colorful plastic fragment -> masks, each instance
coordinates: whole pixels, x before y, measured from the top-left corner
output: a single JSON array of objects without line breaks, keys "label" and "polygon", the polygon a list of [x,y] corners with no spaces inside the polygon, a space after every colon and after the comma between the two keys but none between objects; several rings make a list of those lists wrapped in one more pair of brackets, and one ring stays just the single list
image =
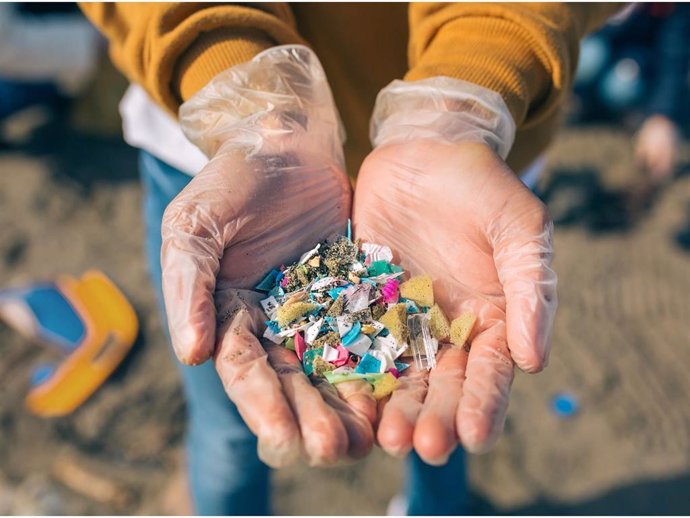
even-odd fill
[{"label": "colorful plastic fragment", "polygon": [[332,384],[361,379],[373,385],[375,398],[387,397],[398,385],[397,379],[410,364],[399,360],[403,356],[412,356],[418,369],[433,369],[439,341],[454,337],[448,320],[434,301],[431,278],[427,276],[418,276],[402,283],[404,270],[392,262],[393,256],[391,249],[382,245],[354,242],[347,236],[321,242],[303,255],[297,263],[272,270],[255,288],[267,294],[260,304],[267,316],[265,338],[294,351],[308,376],[325,379]]},{"label": "colorful plastic fragment", "polygon": [[429,323],[432,336],[441,342],[447,341],[450,336],[450,324],[442,309],[436,304],[429,310]]},{"label": "colorful plastic fragment", "polygon": [[471,312],[465,312],[460,316],[452,321],[450,329],[450,342],[459,347],[462,347],[468,339],[476,321],[476,315]]},{"label": "colorful plastic fragment", "polygon": [[304,302],[296,302],[289,305],[279,307],[276,312],[276,319],[280,328],[284,327],[296,319],[305,315],[311,311],[320,307],[316,304]]},{"label": "colorful plastic fragment", "polygon": [[390,304],[394,304],[398,302],[399,298],[399,292],[398,290],[400,283],[397,279],[389,279],[381,290],[384,302]]},{"label": "colorful plastic fragment", "polygon": [[380,378],[375,381],[374,384],[373,396],[377,399],[382,399],[386,397],[392,393],[397,387],[398,383],[396,376],[389,372],[387,372]]},{"label": "colorful plastic fragment", "polygon": [[421,306],[430,307],[434,305],[434,297],[431,277],[427,275],[415,276],[400,285],[400,296],[410,300]]},{"label": "colorful plastic fragment", "polygon": [[388,310],[379,320],[389,331],[392,336],[400,343],[407,342],[409,334],[407,326],[407,313],[405,304],[398,303],[389,308]]},{"label": "colorful plastic fragment", "polygon": [[306,342],[303,339],[300,333],[296,333],[294,336],[294,340],[295,352],[299,360],[302,361],[307,348]]}]

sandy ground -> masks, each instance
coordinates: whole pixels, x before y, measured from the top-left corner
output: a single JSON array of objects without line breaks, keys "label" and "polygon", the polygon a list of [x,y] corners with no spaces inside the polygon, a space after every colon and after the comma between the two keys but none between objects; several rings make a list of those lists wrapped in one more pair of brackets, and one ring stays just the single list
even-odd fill
[{"label": "sandy ground", "polygon": [[[549,153],[547,171],[541,185],[558,220],[556,241],[560,304],[549,369],[537,376],[517,375],[504,436],[493,453],[469,459],[471,484],[477,512],[598,514],[690,513],[690,375],[690,253],[676,242],[676,234],[690,231],[690,175],[682,174],[657,196],[648,212],[625,211],[625,189],[636,181],[628,135],[612,127],[566,129]],[[90,401],[68,418],[44,420],[29,415],[21,408],[32,364],[50,355],[0,324],[0,514],[162,513],[182,510],[178,480],[185,411],[175,366],[165,342],[143,259],[141,204],[135,152],[119,139],[113,109],[123,82],[107,75],[102,81],[114,81],[110,96],[82,101],[69,115],[69,122],[51,123],[33,132],[19,147],[0,150],[0,287],[98,267],[107,272],[127,294],[141,319],[141,334],[129,359]],[[402,484],[401,463],[376,451],[361,464],[326,471],[299,467],[275,473],[274,511],[287,514],[380,514]],[[552,397],[561,391],[574,395],[581,405],[579,413],[567,420],[557,418],[550,408]]]}]

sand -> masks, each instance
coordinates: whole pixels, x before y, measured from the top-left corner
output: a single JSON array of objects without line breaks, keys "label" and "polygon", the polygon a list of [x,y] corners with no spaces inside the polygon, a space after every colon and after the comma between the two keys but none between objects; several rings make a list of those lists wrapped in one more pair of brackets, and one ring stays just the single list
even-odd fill
[{"label": "sand", "polygon": [[[628,135],[612,127],[565,129],[550,152],[542,187],[550,194],[550,207],[563,222],[557,226],[555,267],[559,275],[560,308],[554,334],[554,348],[548,369],[538,376],[517,375],[504,435],[492,453],[468,459],[476,512],[631,513],[690,513],[687,491],[690,474],[690,253],[676,244],[674,234],[690,227],[690,175],[682,175],[660,193],[651,209],[631,219],[618,210],[620,190],[636,181]],[[182,510],[179,481],[185,409],[175,365],[166,345],[144,261],[140,187],[136,167],[136,153],[118,137],[113,112],[118,89],[94,108],[94,96],[80,103],[65,121],[52,123],[33,133],[22,146],[0,151],[0,287],[64,273],[78,274],[95,266],[107,272],[127,294],[141,319],[141,334],[132,355],[100,391],[72,416],[48,421],[30,416],[21,408],[32,364],[51,355],[0,324],[0,513],[160,513]],[[381,514],[402,483],[401,462],[376,451],[362,463],[335,469],[291,468],[275,473],[274,508],[280,514]],[[579,413],[564,421],[550,410],[551,397],[558,392],[573,394],[581,404]],[[84,473],[100,483],[79,485]]]}]

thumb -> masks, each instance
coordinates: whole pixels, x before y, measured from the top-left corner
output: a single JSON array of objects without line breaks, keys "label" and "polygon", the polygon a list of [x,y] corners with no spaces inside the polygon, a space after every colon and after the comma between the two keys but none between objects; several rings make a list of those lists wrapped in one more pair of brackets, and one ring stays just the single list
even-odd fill
[{"label": "thumb", "polygon": [[214,349],[216,326],[216,310],[214,304],[214,295],[220,262],[225,247],[223,199],[218,194],[218,184],[214,190],[210,171],[203,171],[167,206],[162,223],[162,247],[161,251],[162,285],[168,324],[172,345],[179,360],[185,364],[194,365],[202,363],[212,356]]},{"label": "thumb", "polygon": [[557,305],[557,277],[551,266],[553,254],[553,226],[542,203],[528,191],[521,196],[515,196],[507,205],[499,222],[490,232],[498,276],[506,296],[506,337],[511,356],[515,362],[523,371],[534,373],[543,369],[548,361],[550,336]]}]

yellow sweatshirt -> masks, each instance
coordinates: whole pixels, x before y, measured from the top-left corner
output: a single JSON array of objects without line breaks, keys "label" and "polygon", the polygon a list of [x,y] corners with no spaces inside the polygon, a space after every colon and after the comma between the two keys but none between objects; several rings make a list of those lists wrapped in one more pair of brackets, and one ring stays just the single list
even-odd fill
[{"label": "yellow sweatshirt", "polygon": [[155,101],[175,115],[182,103],[220,72],[278,44],[305,43],[315,50],[325,69],[348,136],[346,155],[350,172],[354,175],[370,147],[367,128],[377,92],[394,79],[416,80],[440,75],[470,81],[501,93],[519,128],[508,162],[517,171],[523,169],[543,151],[558,127],[560,108],[572,82],[576,66],[580,39],[605,21],[623,4],[553,3],[332,3],[252,3],[242,4],[206,3],[81,3],[84,13],[109,38],[111,59],[131,81],[141,84]]}]

